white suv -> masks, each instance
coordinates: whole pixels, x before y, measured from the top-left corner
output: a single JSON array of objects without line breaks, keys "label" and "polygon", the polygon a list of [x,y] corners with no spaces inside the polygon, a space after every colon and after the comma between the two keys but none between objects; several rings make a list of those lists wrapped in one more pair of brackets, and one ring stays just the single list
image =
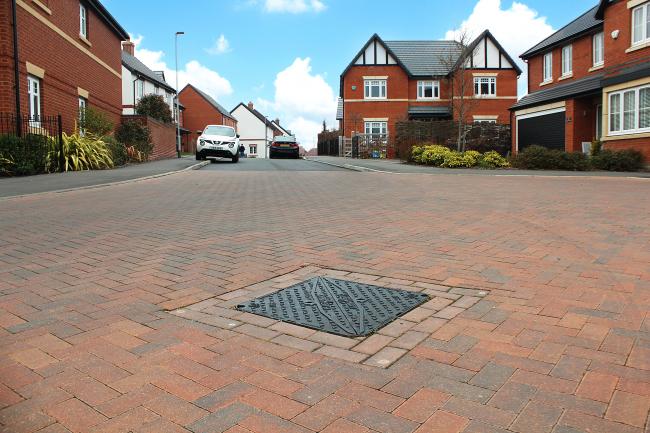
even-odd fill
[{"label": "white suv", "polygon": [[229,126],[219,125],[207,125],[198,138],[196,145],[196,160],[204,160],[209,157],[215,157],[230,158],[235,164],[239,159],[239,135],[237,135],[235,129]]}]

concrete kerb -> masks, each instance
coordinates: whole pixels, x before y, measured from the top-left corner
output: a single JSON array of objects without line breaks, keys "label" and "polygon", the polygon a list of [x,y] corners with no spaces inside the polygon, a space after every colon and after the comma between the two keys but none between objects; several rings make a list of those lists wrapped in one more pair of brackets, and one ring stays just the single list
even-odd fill
[{"label": "concrete kerb", "polygon": [[49,191],[17,195],[16,196],[0,197],[0,202],[24,197],[30,197],[51,194],[56,194],[75,191],[99,188],[136,182],[163,177],[182,172],[194,170],[198,170],[211,162],[209,161],[202,161],[185,168],[147,176],[131,179],[105,183],[94,185],[90,185],[64,189]]}]

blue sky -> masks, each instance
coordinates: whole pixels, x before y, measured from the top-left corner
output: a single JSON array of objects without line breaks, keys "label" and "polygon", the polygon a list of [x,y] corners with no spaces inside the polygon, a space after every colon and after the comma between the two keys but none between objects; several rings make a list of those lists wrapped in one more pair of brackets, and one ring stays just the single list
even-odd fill
[{"label": "blue sky", "polygon": [[[279,117],[284,125],[294,129],[303,143],[309,148],[323,119],[334,124],[333,104],[338,93],[339,74],[374,32],[386,39],[441,39],[452,36],[450,31],[466,27],[472,35],[488,27],[513,57],[598,3],[594,0],[431,0],[188,0],[181,2],[170,0],[103,0],[105,5],[138,44],[136,53],[148,66],[166,70],[167,80],[174,86],[174,55],[173,36],[175,31],[186,31],[179,41],[179,63],[181,87],[187,80],[205,90],[230,110],[238,103],[251,101],[270,118]],[[520,96],[526,87],[520,83]]]}]

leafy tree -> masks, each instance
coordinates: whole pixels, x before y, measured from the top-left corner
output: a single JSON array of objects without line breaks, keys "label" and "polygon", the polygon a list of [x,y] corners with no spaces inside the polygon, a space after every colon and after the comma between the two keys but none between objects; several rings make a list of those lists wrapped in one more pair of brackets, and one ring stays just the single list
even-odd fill
[{"label": "leafy tree", "polygon": [[89,107],[80,110],[79,125],[79,129],[85,133],[89,133],[98,137],[108,136],[114,130],[114,124],[108,117],[105,112]]},{"label": "leafy tree", "polygon": [[115,136],[118,142],[123,143],[128,148],[133,148],[142,154],[144,160],[148,159],[149,155],[153,150],[153,145],[149,129],[138,122],[134,120],[127,120],[120,125],[117,130]]},{"label": "leafy tree", "polygon": [[172,114],[169,106],[161,95],[150,94],[142,97],[136,105],[136,113],[140,115],[145,115],[166,123],[172,123]]}]

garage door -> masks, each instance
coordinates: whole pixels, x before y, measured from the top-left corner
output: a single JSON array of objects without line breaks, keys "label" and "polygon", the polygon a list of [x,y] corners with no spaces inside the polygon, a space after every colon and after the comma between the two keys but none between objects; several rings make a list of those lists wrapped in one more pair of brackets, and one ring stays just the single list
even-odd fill
[{"label": "garage door", "polygon": [[565,111],[560,111],[547,114],[533,115],[522,116],[517,118],[518,126],[518,149],[520,151],[531,145],[539,145],[547,148],[565,150]]}]

